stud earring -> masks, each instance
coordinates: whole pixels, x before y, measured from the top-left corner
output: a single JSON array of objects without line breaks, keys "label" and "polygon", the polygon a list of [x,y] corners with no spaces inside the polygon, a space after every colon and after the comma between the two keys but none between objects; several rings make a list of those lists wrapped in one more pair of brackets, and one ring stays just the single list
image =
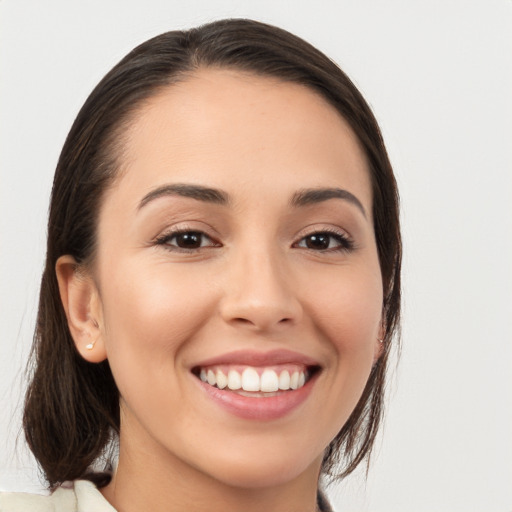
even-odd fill
[{"label": "stud earring", "polygon": [[377,338],[377,341],[382,344],[384,341],[385,340]]},{"label": "stud earring", "polygon": [[93,349],[96,342],[95,340],[94,342],[92,342],[88,344],[87,344],[85,348],[88,350],[92,350]]}]

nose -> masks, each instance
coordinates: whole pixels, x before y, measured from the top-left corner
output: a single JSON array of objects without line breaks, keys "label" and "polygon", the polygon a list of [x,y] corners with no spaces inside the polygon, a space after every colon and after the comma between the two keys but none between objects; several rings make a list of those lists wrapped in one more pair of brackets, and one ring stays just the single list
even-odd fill
[{"label": "nose", "polygon": [[278,330],[298,323],[302,315],[302,306],[296,292],[295,284],[288,270],[282,260],[268,252],[241,255],[234,261],[230,261],[225,293],[220,306],[222,317],[227,323],[259,332]]}]

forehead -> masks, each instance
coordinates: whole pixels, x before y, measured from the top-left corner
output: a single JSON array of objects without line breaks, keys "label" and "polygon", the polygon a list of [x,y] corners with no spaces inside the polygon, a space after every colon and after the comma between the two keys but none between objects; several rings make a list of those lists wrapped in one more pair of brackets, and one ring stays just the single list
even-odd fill
[{"label": "forehead", "polygon": [[371,208],[371,188],[365,155],[354,133],[336,109],[317,93],[304,86],[243,72],[223,69],[201,69],[179,82],[161,90],[142,105],[127,129],[121,165],[121,184],[146,192],[152,187],[171,181],[204,184],[224,188],[232,184],[244,184],[248,187],[260,187],[263,194],[265,186],[289,188],[313,187],[330,185],[343,187],[355,192],[370,212]]}]

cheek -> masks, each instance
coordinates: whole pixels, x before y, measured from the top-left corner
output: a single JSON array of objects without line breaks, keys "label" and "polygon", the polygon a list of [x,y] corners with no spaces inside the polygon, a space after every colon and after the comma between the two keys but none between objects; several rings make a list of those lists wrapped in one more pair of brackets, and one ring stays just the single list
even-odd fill
[{"label": "cheek", "polygon": [[[108,357],[113,370],[118,374],[148,370],[151,363],[151,372],[160,373],[168,377],[170,365],[178,364],[176,357],[182,347],[197,330],[210,313],[211,297],[204,288],[204,282],[199,275],[190,275],[183,267],[173,272],[165,263],[151,267],[142,262],[128,261],[123,264],[117,262],[115,269],[108,279],[103,279],[102,296],[106,344]],[[172,358],[166,356],[173,354]]]},{"label": "cheek", "polygon": [[327,278],[310,289],[308,295],[308,307],[315,312],[310,315],[316,319],[317,328],[321,330],[323,335],[338,352],[346,354],[366,353],[369,349],[373,350],[380,326],[382,309],[382,287],[380,271],[365,267],[356,270],[352,268],[340,269],[339,276]]},{"label": "cheek", "polygon": [[316,319],[316,328],[324,345],[329,352],[326,376],[328,387],[331,391],[325,398],[324,409],[329,418],[325,420],[325,425],[330,425],[329,439],[334,438],[348,419],[359,401],[370,375],[375,359],[375,350],[378,343],[377,338],[381,321],[382,303],[382,286],[379,272],[351,272],[347,270],[346,274],[337,280],[325,280],[323,292],[320,287],[315,287],[315,292],[310,295],[311,316]]}]

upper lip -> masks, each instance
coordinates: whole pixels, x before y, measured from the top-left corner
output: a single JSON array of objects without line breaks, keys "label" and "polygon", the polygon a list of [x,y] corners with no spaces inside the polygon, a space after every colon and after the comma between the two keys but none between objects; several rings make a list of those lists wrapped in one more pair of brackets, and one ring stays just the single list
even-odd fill
[{"label": "upper lip", "polygon": [[223,354],[201,361],[194,365],[195,368],[200,367],[205,367],[219,365],[243,365],[257,367],[282,365],[287,364],[300,364],[308,367],[315,366],[320,366],[318,362],[309,356],[296,352],[284,349],[277,349],[265,352],[261,352],[250,350],[239,350]]}]

